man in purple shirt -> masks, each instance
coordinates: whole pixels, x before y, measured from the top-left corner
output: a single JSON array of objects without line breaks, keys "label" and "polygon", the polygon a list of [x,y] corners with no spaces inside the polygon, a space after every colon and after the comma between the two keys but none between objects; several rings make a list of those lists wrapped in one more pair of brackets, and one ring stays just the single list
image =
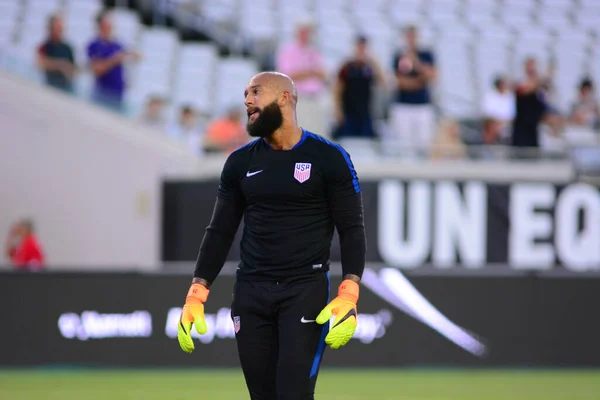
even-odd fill
[{"label": "man in purple shirt", "polygon": [[124,62],[131,60],[137,60],[138,56],[136,53],[125,50],[121,44],[112,39],[112,25],[108,12],[102,11],[97,18],[98,32],[98,37],[88,45],[87,50],[91,68],[96,78],[95,86],[92,97],[96,103],[121,112],[124,111],[123,99],[126,86],[124,75]]}]

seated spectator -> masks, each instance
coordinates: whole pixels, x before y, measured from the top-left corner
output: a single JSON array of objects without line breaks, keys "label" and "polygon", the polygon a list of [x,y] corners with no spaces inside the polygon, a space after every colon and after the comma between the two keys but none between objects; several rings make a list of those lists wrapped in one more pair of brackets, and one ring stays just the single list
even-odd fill
[{"label": "seated spectator", "polygon": [[328,136],[325,108],[325,102],[326,86],[325,81],[326,75],[321,52],[310,42],[313,31],[313,21],[303,18],[298,21],[297,25],[296,40],[282,47],[276,56],[276,70],[287,75],[295,82],[298,95],[297,112],[297,121],[302,128],[317,134]]},{"label": "seated spectator", "polygon": [[5,251],[7,256],[11,261],[15,269],[22,270],[38,270],[43,268],[44,262],[44,254],[39,241],[34,232],[33,222],[27,220],[22,220],[13,225],[9,233],[6,244]]},{"label": "seated spectator", "polygon": [[98,104],[119,112],[125,112],[123,101],[126,87],[124,65],[128,61],[135,61],[139,59],[139,55],[134,52],[126,50],[123,46],[112,38],[112,23],[109,15],[105,10],[99,14],[96,21],[98,26],[98,37],[91,42],[87,48],[87,52],[90,62],[91,68],[96,79],[93,95],[93,100]]},{"label": "seated spectator", "polygon": [[594,93],[594,87],[593,82],[587,78],[580,83],[579,90],[579,95],[577,101],[573,104],[569,120],[570,123],[575,125],[582,126],[595,130],[600,128],[600,108]]},{"label": "seated spectator", "polygon": [[384,77],[376,61],[367,52],[367,38],[362,36],[357,39],[355,53],[353,57],[340,68],[337,81],[334,90],[334,100],[336,115],[337,127],[333,135],[335,139],[352,137],[371,138],[375,137],[371,112],[374,86],[377,82],[384,84]]},{"label": "seated spectator", "polygon": [[195,110],[190,106],[183,106],[180,111],[180,114],[178,122],[170,127],[167,132],[168,136],[176,140],[185,142],[193,153],[197,155],[201,155],[204,153],[203,146],[203,136],[198,126]]},{"label": "seated spectator", "polygon": [[63,20],[57,15],[49,16],[48,23],[48,37],[38,50],[37,64],[45,73],[45,80],[48,85],[61,90],[71,93],[73,90],[73,80],[76,72],[76,68],[74,54],[72,47],[63,40]]},{"label": "seated spectator", "polygon": [[244,124],[242,122],[242,110],[238,107],[231,107],[224,117],[216,120],[209,125],[206,131],[204,142],[204,147],[206,151],[215,152],[221,152],[230,153],[244,144],[248,142],[248,136],[246,132]]},{"label": "seated spectator", "polygon": [[461,130],[459,124],[454,120],[445,118],[440,121],[439,125],[438,134],[432,146],[431,153],[432,158],[437,159],[460,159],[465,158],[467,151],[466,147],[461,138]]},{"label": "seated spectator", "polygon": [[140,122],[145,126],[152,129],[162,132],[166,131],[166,125],[164,117],[164,101],[161,97],[157,96],[152,96],[147,100],[144,111],[140,118]]},{"label": "seated spectator", "polygon": [[506,143],[510,135],[510,126],[515,115],[515,95],[511,92],[508,81],[503,77],[499,76],[494,81],[494,89],[485,94],[482,105],[482,112],[484,119],[484,143],[491,144]]}]

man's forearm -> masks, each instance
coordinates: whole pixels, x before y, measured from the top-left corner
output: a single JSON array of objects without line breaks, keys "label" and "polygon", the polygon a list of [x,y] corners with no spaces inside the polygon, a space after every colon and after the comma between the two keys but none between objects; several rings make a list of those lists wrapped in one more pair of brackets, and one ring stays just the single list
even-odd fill
[{"label": "man's forearm", "polygon": [[343,280],[351,280],[357,283],[359,283],[361,279],[362,278],[357,275],[351,274],[345,274],[347,275],[343,275]]},{"label": "man's forearm", "polygon": [[192,280],[192,284],[200,284],[208,288],[210,287],[210,282],[202,278],[200,278],[194,277]]},{"label": "man's forearm", "polygon": [[118,53],[105,60],[94,60],[92,63],[92,69],[96,75],[103,75],[105,74],[114,67],[122,63],[122,57],[120,53]]},{"label": "man's forearm", "polygon": [[360,225],[356,225],[339,232],[340,240],[340,246],[342,266],[342,274],[345,279],[350,279],[358,283],[360,280],[364,271],[366,256],[366,239],[364,226]]},{"label": "man's forearm", "polygon": [[411,91],[414,90],[418,90],[424,87],[424,83],[425,83],[422,78],[399,76],[398,78],[397,76],[397,81],[398,85],[401,90],[407,90]]},{"label": "man's forearm", "polygon": [[206,281],[203,284],[208,287],[212,284],[220,272],[222,268],[235,236],[243,213],[243,208],[239,203],[233,200],[225,200],[217,197],[212,217],[200,246],[193,277]]}]

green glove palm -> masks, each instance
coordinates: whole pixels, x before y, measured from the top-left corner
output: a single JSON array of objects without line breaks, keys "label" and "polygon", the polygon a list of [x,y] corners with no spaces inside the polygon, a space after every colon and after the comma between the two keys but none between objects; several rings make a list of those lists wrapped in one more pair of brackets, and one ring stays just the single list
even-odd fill
[{"label": "green glove palm", "polygon": [[191,335],[191,330],[193,324],[196,330],[200,334],[206,334],[208,331],[204,314],[204,304],[208,298],[209,291],[206,287],[200,284],[192,284],[188,292],[179,322],[177,339],[182,350],[187,353],[192,353],[195,347]]},{"label": "green glove palm", "polygon": [[335,316],[331,329],[325,339],[325,343],[329,345],[332,349],[337,349],[347,344],[354,334],[357,327],[357,309],[356,305],[359,295],[359,287],[357,283],[351,280],[344,280],[338,288],[338,296],[331,301],[320,313],[315,320],[319,324],[323,324],[330,320],[332,316]]}]

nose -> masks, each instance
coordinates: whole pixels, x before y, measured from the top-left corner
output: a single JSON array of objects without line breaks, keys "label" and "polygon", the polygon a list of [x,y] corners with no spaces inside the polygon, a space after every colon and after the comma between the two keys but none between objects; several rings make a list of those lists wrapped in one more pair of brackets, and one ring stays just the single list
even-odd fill
[{"label": "nose", "polygon": [[250,92],[245,98],[244,103],[246,107],[248,107],[253,104],[251,97],[251,96]]}]

